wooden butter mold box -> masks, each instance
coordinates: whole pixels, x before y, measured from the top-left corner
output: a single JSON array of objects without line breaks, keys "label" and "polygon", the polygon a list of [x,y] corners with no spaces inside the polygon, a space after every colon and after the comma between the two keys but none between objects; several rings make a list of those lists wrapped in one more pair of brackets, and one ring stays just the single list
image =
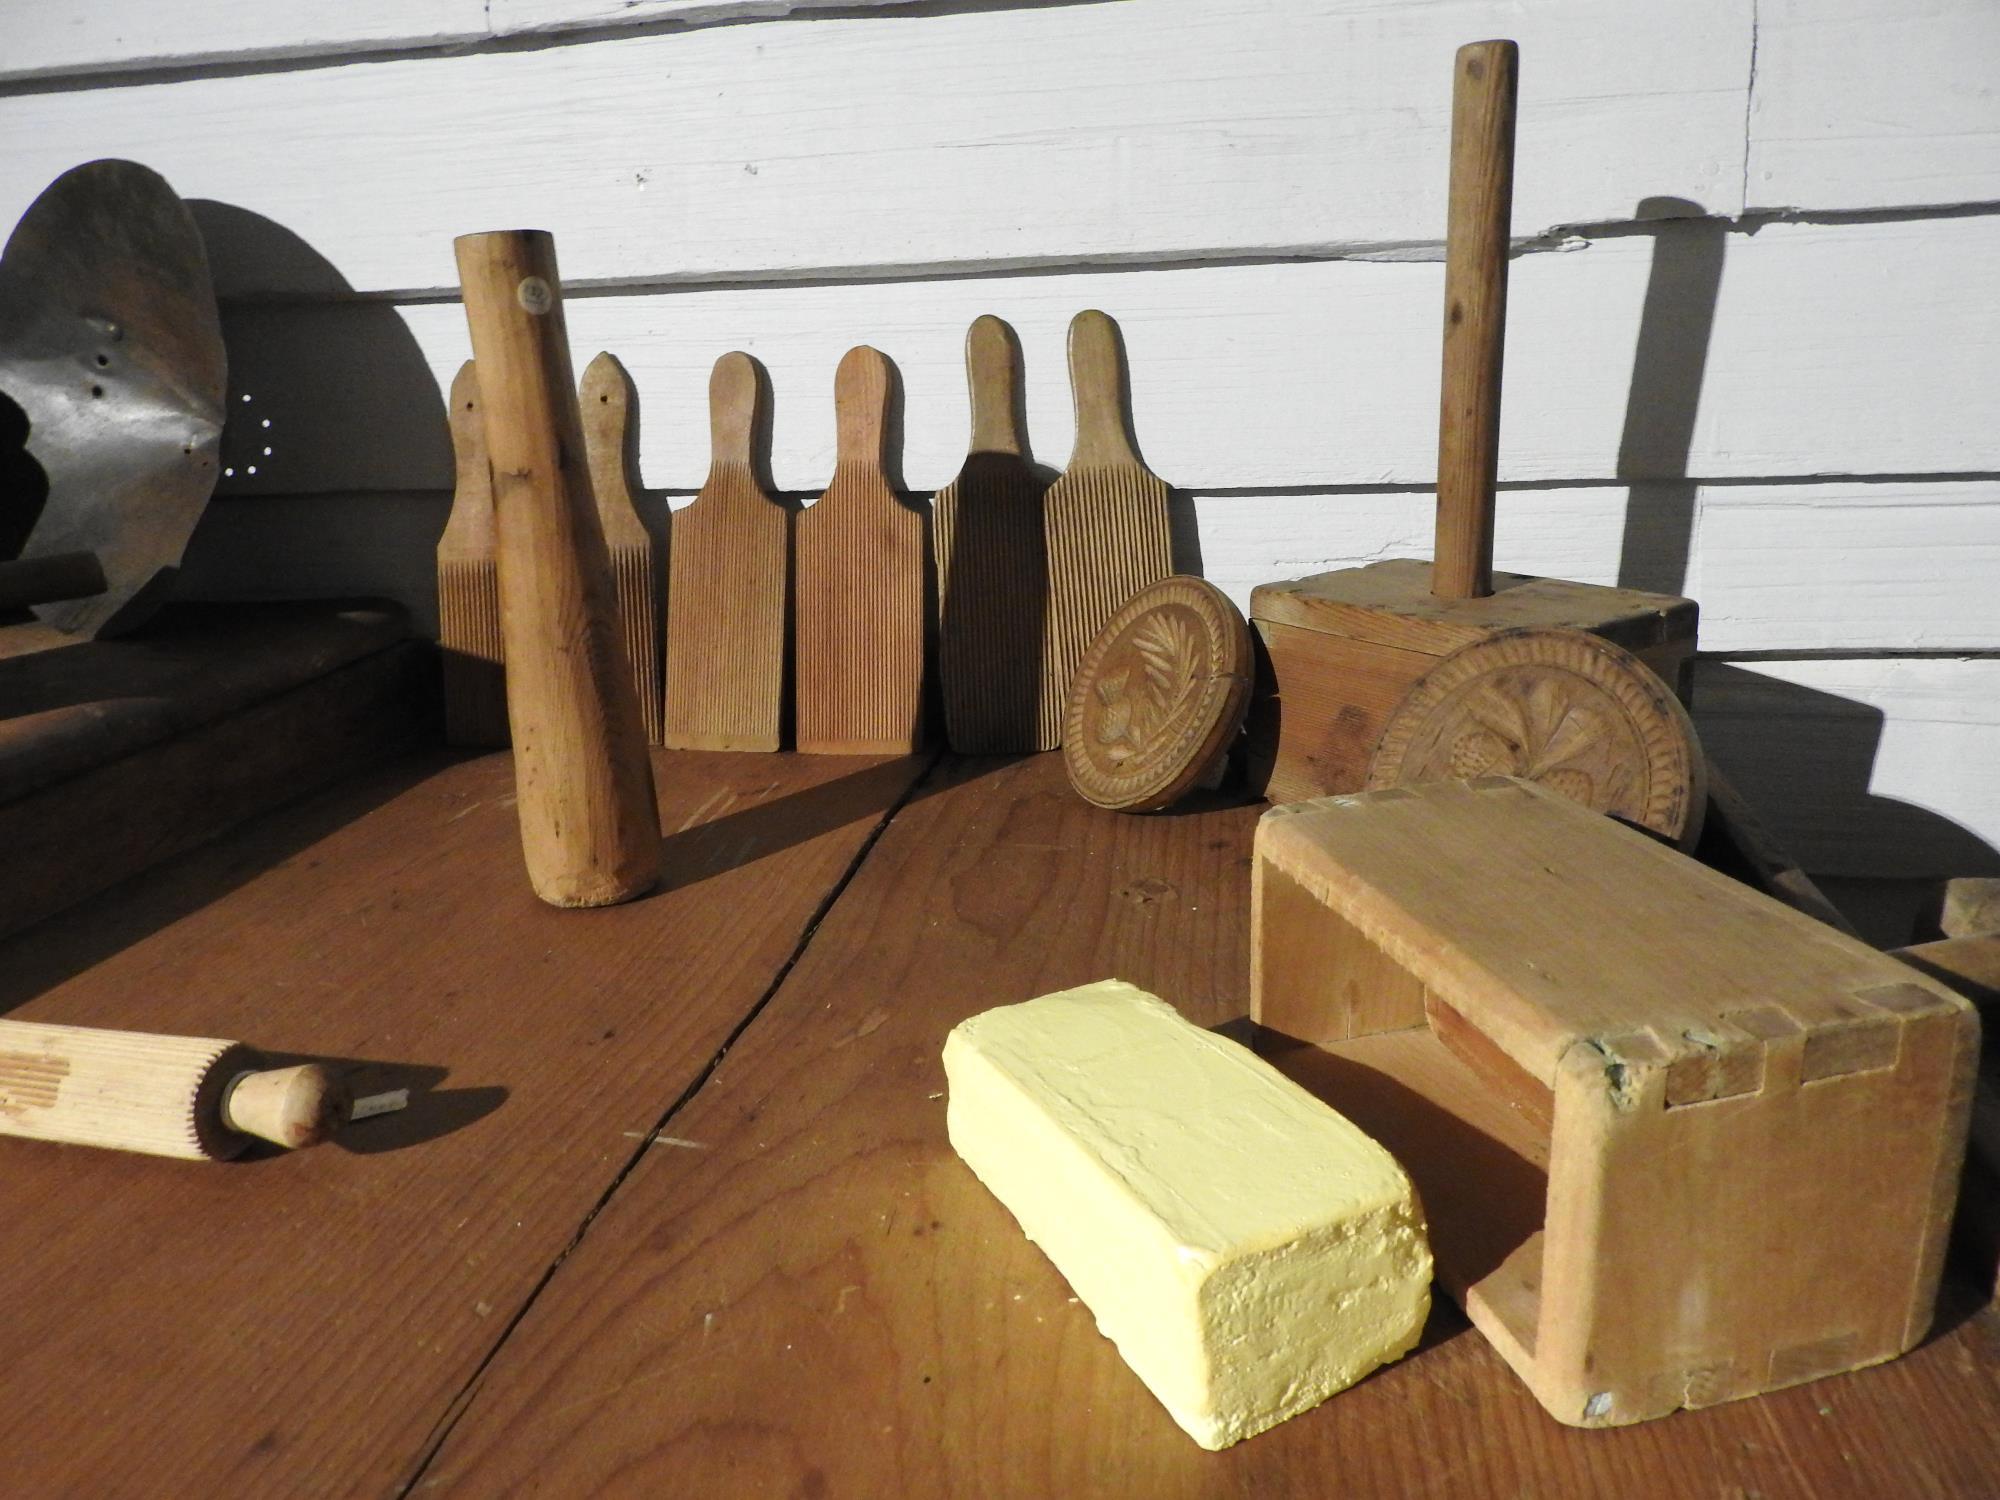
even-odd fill
[{"label": "wooden butter mold box", "polygon": [[1964,1147],[1979,1033],[1973,1009],[1942,984],[1637,832],[1521,780],[1496,777],[1297,802],[1270,810],[1259,824],[1254,854],[1252,1012],[1264,1051],[1405,1160],[1425,1200],[1440,1279],[1554,1417],[1573,1425],[1617,1425],[1746,1396],[1887,1359],[1911,1348],[1929,1329]]}]

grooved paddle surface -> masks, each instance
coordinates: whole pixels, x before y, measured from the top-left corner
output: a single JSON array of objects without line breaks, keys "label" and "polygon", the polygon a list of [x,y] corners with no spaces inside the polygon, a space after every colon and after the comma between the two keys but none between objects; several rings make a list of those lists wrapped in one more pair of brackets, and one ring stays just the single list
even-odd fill
[{"label": "grooved paddle surface", "polygon": [[388,1495],[603,1194],[772,984],[919,763],[661,753],[655,759],[665,833],[665,879],[652,896],[605,911],[558,912],[535,899],[522,868],[509,758],[424,759],[258,821],[0,949],[0,1008],[24,1019],[241,1038],[263,1047],[409,1065],[371,1071],[377,1086],[418,1085],[409,1111],[356,1125],[331,1146],[233,1164],[182,1163],[24,1141],[0,1141],[0,1402],[0,1489],[11,1495]]},{"label": "grooved paddle surface", "polygon": [[1052,749],[1057,740],[1041,724],[1042,639],[1047,611],[1048,579],[1042,513],[1045,484],[1017,454],[974,452],[951,484],[935,496],[933,519],[939,595],[939,667],[948,738],[953,749],[970,754]]},{"label": "grooved paddle surface", "polygon": [[2000,1327],[1987,1313],[1892,1366],[1636,1428],[1584,1433],[1559,1427],[1441,1297],[1424,1348],[1322,1406],[1220,1455],[1197,1450],[1129,1372],[1060,1277],[947,1146],[940,1051],[949,1027],[976,1010],[1115,973],[1158,991],[1207,1024],[1241,1012],[1245,1002],[1251,807],[1138,819],[1090,809],[1067,792],[1056,756],[1009,765],[954,763],[896,816],[772,1002],[667,1130],[682,1145],[649,1152],[508,1343],[420,1483],[478,1496],[646,1493],[731,1496],[1286,1496],[1361,1495],[1688,1495],[1979,1494],[1994,1488]]},{"label": "grooved paddle surface", "polygon": [[748,463],[716,464],[696,502],[675,514],[666,635],[666,735],[669,746],[725,750],[777,750],[779,742],[785,651],[788,514],[761,490]]},{"label": "grooved paddle surface", "polygon": [[1167,485],[1137,463],[1070,467],[1049,490],[1045,503],[1049,606],[1039,728],[1046,744],[1059,743],[1066,692],[1075,668],[1098,631],[1135,592],[1173,572]]},{"label": "grooved paddle surface", "polygon": [[828,491],[796,521],[796,712],[798,749],[820,753],[899,753],[921,743],[921,694],[924,652],[924,517],[891,491],[875,469],[842,462]]}]

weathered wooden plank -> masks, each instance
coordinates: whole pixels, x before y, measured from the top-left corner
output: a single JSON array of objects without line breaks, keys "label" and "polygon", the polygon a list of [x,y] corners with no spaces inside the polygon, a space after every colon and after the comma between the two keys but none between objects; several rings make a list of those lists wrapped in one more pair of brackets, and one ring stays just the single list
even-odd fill
[{"label": "weathered wooden plank", "polygon": [[[429,647],[404,641],[329,668],[214,719],[143,744],[0,806],[0,934],[9,934],[107,891],[119,882],[273,808],[304,797],[434,742],[437,662]],[[104,721],[116,721],[124,704],[96,702],[89,708]]]},{"label": "weathered wooden plank", "polygon": [[332,7],[309,0],[267,0],[249,7],[222,0],[177,0],[173,5],[133,5],[127,0],[75,0],[67,4],[26,6],[10,19],[7,50],[0,60],[0,82],[89,73],[129,73],[230,62],[239,64],[462,42],[487,35],[485,0],[351,0]]},{"label": "weathered wooden plank", "polygon": [[[1705,652],[2000,648],[2000,611],[1994,608],[1991,580],[2000,575],[2000,481],[1828,481],[1811,483],[1702,485],[1695,482],[1505,490],[1499,497],[1495,555],[1498,568],[1594,583],[1634,586],[1694,597],[1701,603],[1700,645]],[[1193,498],[1204,572],[1244,608],[1256,583],[1431,553],[1433,498],[1425,491]]]},{"label": "weathered wooden plank", "polygon": [[229,1168],[9,1141],[4,1170],[15,1211],[0,1219],[0,1394],[28,1441],[8,1445],[8,1489],[21,1494],[262,1493],[386,1494],[661,1114],[690,1086],[776,977],[918,762],[658,754],[668,875],[658,895],[601,913],[559,912],[536,901],[521,870],[509,757],[420,761],[255,824],[124,888],[118,900],[51,921],[7,947],[0,1006],[23,1018],[223,1036],[376,1063],[375,1083],[419,1086],[407,1113],[358,1126],[334,1146]]},{"label": "weathered wooden plank", "polygon": [[[1990,584],[2000,566],[2000,480],[1709,485],[1670,482],[1503,490],[1498,509],[1495,564],[1502,569],[1611,585],[1619,582],[1697,598],[1702,603],[1701,646],[1711,652],[1787,650],[1848,651],[2000,647],[2000,612],[1994,611]],[[436,631],[435,582],[423,559],[444,521],[448,496],[429,491],[246,497],[219,501],[209,510],[181,581],[183,593],[200,598],[386,595],[409,606],[421,632]],[[1188,496],[1202,571],[1244,609],[1256,584],[1431,552],[1433,500],[1429,490]],[[671,502],[657,491],[639,499],[649,519]]]},{"label": "weathered wooden plank", "polygon": [[[639,467],[645,484],[693,491],[706,471],[707,379],[717,354],[743,347],[767,365],[774,389],[774,477],[780,489],[818,492],[834,468],[834,415],[823,394],[842,352],[864,336],[896,361],[905,389],[903,472],[914,489],[946,484],[963,460],[963,328],[988,311],[1014,325],[1024,346],[1028,437],[1039,460],[1060,467],[1075,432],[1063,350],[1066,324],[1079,308],[1101,307],[1118,319],[1129,351],[1134,428],[1144,461],[1172,485],[1195,490],[1272,486],[1428,484],[1435,472],[1441,265],[1342,261],[876,284],[791,286],[573,298],[567,306],[575,356],[616,347],[646,407]],[[1692,259],[1720,276],[1713,312],[1675,302],[1646,311],[1657,251],[1647,235],[1599,241],[1575,252],[1526,255],[1512,265],[1500,473],[1502,482],[2000,471],[2000,434],[1986,393],[2000,387],[2000,303],[1964,296],[2000,252],[2000,219],[1970,218],[1923,224],[1775,225],[1741,236],[1707,225],[1663,228],[1657,245],[1675,285]],[[225,437],[223,493],[450,487],[452,469],[441,394],[468,352],[463,318],[453,305],[234,308],[225,321],[239,421]]]},{"label": "weathered wooden plank", "polygon": [[2000,112],[1993,103],[1991,63],[2000,53],[2000,9],[1985,0],[1931,0],[1917,7],[1893,0],[1758,0],[1755,78],[1749,112],[1749,167],[1745,188],[1749,207],[1843,210],[2000,201]]},{"label": "weathered wooden plank", "polygon": [[1524,49],[1516,232],[1633,216],[1637,193],[1671,196],[1726,215],[1739,209],[1750,33],[1748,0],[1690,0],[1672,10],[1549,0],[1525,8],[1489,0],[1383,7],[1370,0],[1157,0],[1151,4],[970,7],[630,34],[582,45],[493,50],[0,99],[0,221],[8,222],[61,170],[91,157],[139,152],[183,194],[258,214],[315,253],[274,254],[269,240],[214,255],[221,292],[454,287],[450,240],[470,227],[524,223],[559,233],[568,288],[609,280],[733,279],[823,271],[1236,254],[1300,247],[1439,242],[1443,234],[1450,54],[1468,36],[1516,35]]},{"label": "weathered wooden plank", "polygon": [[836,7],[849,13],[867,7],[885,7],[915,3],[919,0],[488,0],[490,25],[501,35],[552,34],[584,29],[595,31],[650,24],[675,23],[692,26],[751,20],[781,19]]},{"label": "weathered wooden plank", "polygon": [[1335,1399],[1219,1457],[1195,1449],[1133,1377],[1058,1275],[946,1144],[940,1049],[948,1028],[970,1012],[1111,973],[1157,988],[1202,1022],[1241,1014],[1245,1001],[1250,808],[1144,820],[1088,810],[1065,788],[1054,756],[999,769],[966,762],[894,821],[769,1007],[667,1129],[683,1146],[648,1154],[504,1346],[421,1482],[486,1495],[672,1488],[719,1494],[1250,1496],[1322,1493],[1331,1472],[1354,1494],[1703,1494],[1738,1486],[1772,1497],[1907,1488],[1912,1473],[1931,1474],[1934,1494],[1992,1487],[1999,1407],[1988,1313],[1888,1367],[1620,1431],[1583,1433],[1548,1422],[1489,1345],[1441,1308],[1423,1348]]},{"label": "weathered wooden plank", "polygon": [[67,5],[33,7],[9,36],[9,51],[0,61],[0,83],[91,74],[124,76],[168,69],[239,67],[272,61],[341,60],[392,50],[461,44],[499,37],[609,30],[667,23],[694,26],[785,17],[838,5],[844,10],[912,3],[908,0],[420,0],[362,0],[329,7],[304,0],[269,0],[248,10],[227,0],[178,0],[172,7],[134,9],[126,0],[78,0]]}]

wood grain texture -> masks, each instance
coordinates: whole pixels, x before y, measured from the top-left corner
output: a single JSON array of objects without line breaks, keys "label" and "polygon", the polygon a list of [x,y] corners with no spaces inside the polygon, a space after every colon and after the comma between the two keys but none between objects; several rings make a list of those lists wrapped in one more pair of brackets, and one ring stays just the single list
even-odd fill
[{"label": "wood grain texture", "polygon": [[628,459],[636,437],[631,409],[636,398],[629,375],[615,356],[603,351],[586,368],[577,394],[593,495],[611,564],[622,642],[632,669],[634,686],[648,743],[663,743],[660,639],[662,616],[655,542],[637,514]]},{"label": "wood grain texture", "polygon": [[1451,159],[1446,254],[1434,592],[1446,600],[1480,599],[1491,592],[1495,484],[1499,441],[1519,60],[1518,48],[1512,41],[1484,41],[1459,47],[1454,63]]},{"label": "wood grain texture", "polygon": [[453,745],[491,747],[509,744],[503,639],[501,628],[492,483],[475,364],[468,359],[453,378],[449,395],[449,419],[456,473],[451,512],[437,546],[438,637],[443,683],[445,741]]},{"label": "wood grain texture", "polygon": [[1018,338],[1004,320],[981,314],[967,331],[965,356],[972,425],[970,452],[955,478],[933,497],[933,537],[938,594],[938,648],[943,709],[948,741],[960,753],[1001,753],[1051,749],[1056,743],[1041,715],[1042,637],[1050,599],[1042,501],[1048,486],[1027,459],[1019,421],[1021,355]]},{"label": "wood grain texture", "polygon": [[1692,722],[1670,686],[1629,651],[1582,631],[1556,629],[1504,631],[1444,657],[1418,681],[1388,718],[1371,758],[1365,785],[1369,791],[1500,774],[1525,779],[1591,809],[1650,830],[1685,851],[1699,841],[1708,801],[1706,765]]},{"label": "wood grain texture", "polygon": [[749,355],[734,351],[718,358],[709,379],[710,470],[693,504],[675,514],[666,636],[666,743],[679,748],[767,751],[779,749],[787,665],[787,611],[791,589],[791,514],[761,486],[758,435],[768,430],[761,406],[762,370]]},{"label": "wood grain texture", "polygon": [[[827,371],[860,329],[876,329],[906,388],[904,472],[918,489],[945,484],[963,462],[963,341],[966,324],[985,311],[1007,319],[1024,342],[1028,429],[1043,454],[1067,452],[1075,421],[1062,357],[1066,325],[1078,307],[1110,307],[1118,316],[1149,464],[1187,491],[1433,484],[1436,472],[1438,345],[1411,330],[1435,328],[1443,290],[1440,264],[1338,261],[828,286],[783,286],[592,296],[567,309],[578,354],[615,344],[649,404],[639,463],[655,486],[691,490],[702,481],[702,454],[675,436],[704,427],[709,366],[722,350],[751,347],[768,366],[781,419],[774,432],[773,477],[780,490],[817,491],[835,462],[835,422],[823,399]],[[1639,378],[1644,411],[1687,412],[1689,432],[1667,448],[1628,436],[1636,353],[1656,247],[1643,235],[1518,257],[1509,271],[1508,391],[1499,456],[1502,483],[1857,476],[1963,477],[2000,472],[2000,436],[1977,394],[2000,384],[2000,310],[1950,295],[2000,256],[2000,217],[1971,215],[1915,224],[1773,224],[1730,240],[1699,375],[1648,356]],[[469,350],[451,306],[346,307],[236,307],[226,315],[233,373],[277,422],[275,455],[219,483],[217,496],[309,490],[449,488],[451,459],[427,392],[384,402],[382,392],[409,389],[419,363],[441,391]],[[1661,228],[1670,265],[1714,252],[1676,239],[1702,229]],[[350,436],[365,421],[383,442],[357,445]]]},{"label": "wood grain texture", "polygon": [[456,243],[479,375],[494,499],[508,699],[524,857],[531,883],[544,900],[562,907],[600,906],[631,899],[659,879],[659,843],[643,728],[628,663],[619,642],[612,574],[592,495],[560,301],[560,283],[551,236],[538,230],[461,236]]},{"label": "wood grain texture", "polygon": [[342,664],[286,690],[144,746],[0,806],[0,843],[9,853],[0,866],[0,934],[11,933],[110,890],[118,883],[264,812],[436,741],[435,662],[420,645],[407,641]]},{"label": "wood grain texture", "polygon": [[1348,1393],[1219,1458],[1196,1450],[1144,1392],[1054,1270],[949,1151],[938,1053],[949,1027],[976,1010],[1113,974],[1165,990],[1192,1019],[1215,1024],[1242,1010],[1250,808],[1137,821],[1090,809],[1068,794],[1053,756],[1010,768],[961,767],[898,815],[769,1009],[668,1129],[709,1149],[651,1153],[504,1349],[422,1481],[493,1496],[669,1486],[741,1495],[1320,1495],[1332,1469],[1353,1492],[1443,1499],[1471,1494],[1713,1494],[1735,1486],[1783,1500],[1856,1490],[1978,1493],[2000,1461],[1990,1437],[2000,1397],[1984,1378],[2000,1323],[1982,1313],[1892,1366],[1616,1433],[1576,1433],[1550,1422],[1492,1349],[1441,1302],[1423,1348]]},{"label": "wood grain texture", "polygon": [[121,1150],[195,1161],[219,1160],[239,1154],[250,1143],[224,1126],[222,1100],[233,1076],[257,1067],[254,1053],[230,1040],[0,1020],[0,1135]]},{"label": "wood grain texture", "polygon": [[1068,350],[1076,436],[1069,465],[1044,496],[1043,512],[1048,565],[1048,610],[1044,633],[1040,715],[1042,738],[1058,743],[1071,678],[1086,649],[1112,615],[1140,589],[1174,572],[1166,484],[1143,464],[1134,448],[1127,416],[1128,388],[1124,350],[1117,324],[1101,311],[1079,312],[1070,324]]},{"label": "wood grain texture", "polygon": [[[806,268],[889,269],[1437,241],[1443,212],[1446,107],[1436,84],[1443,58],[1465,38],[1508,32],[1536,57],[1536,88],[1523,101],[1522,155],[1539,167],[1522,185],[1517,232],[1630,217],[1641,195],[1671,195],[1729,214],[1740,204],[1751,25],[1742,0],[1693,0],[1670,17],[1623,6],[1586,26],[1569,2],[1521,12],[1496,0],[1464,0],[1384,14],[1363,0],[1154,0],[1142,25],[1120,6],[975,6],[938,14],[825,16],[799,23],[667,28],[575,46],[513,48],[0,99],[0,136],[13,143],[0,178],[0,203],[16,211],[63,168],[147,142],[147,158],[184,196],[246,206],[295,232],[359,290],[450,287],[448,242],[467,225],[519,216],[522,164],[533,162],[535,215],[563,228],[573,280],[730,278]],[[307,264],[242,248],[217,262],[223,293],[324,289]],[[1022,75],[1033,75],[1042,102],[1030,131],[1002,129]],[[400,138],[342,128],[355,118],[397,119]],[[409,139],[464,141],[452,156],[406,150]]]},{"label": "wood grain texture", "polygon": [[[67,1203],[63,1214],[8,1214],[0,1225],[0,1274],[10,1312],[0,1329],[0,1391],[18,1420],[61,1440],[9,1445],[10,1488],[25,1494],[125,1494],[247,1485],[261,1493],[390,1494],[514,1316],[676,1099],[695,1082],[789,961],[833,887],[919,769],[913,762],[659,754],[674,881],[648,900],[582,916],[543,906],[519,879],[508,758],[421,759],[252,825],[128,886],[121,899],[60,918],[8,945],[0,1003],[22,1019],[272,1038],[317,1057],[366,1060],[366,1077],[416,1089],[408,1111],[355,1125],[330,1148],[216,1169],[8,1140],[5,1171],[23,1203]],[[328,1233],[328,1223],[367,1224],[367,1233]],[[176,1399],[158,1399],[170,1364]]]},{"label": "wood grain texture", "polygon": [[891,489],[885,470],[888,409],[895,375],[883,354],[862,345],[844,356],[835,375],[835,404],[839,414],[840,446],[834,477],[823,496],[797,519],[794,642],[797,749],[810,753],[902,753],[919,747],[924,737],[926,511]]},{"label": "wood grain texture", "polygon": [[[1503,1217],[1538,1232],[1493,1264],[1443,1266],[1442,1277],[1551,1414],[1568,1425],[1620,1425],[1754,1394],[1891,1358],[1913,1346],[1929,1328],[1964,1145],[1978,1030],[1967,1003],[1855,940],[1528,782],[1499,777],[1416,786],[1273,809],[1258,826],[1258,880],[1277,874],[1331,910],[1371,965],[1387,957],[1423,988],[1427,1031],[1470,1061],[1484,1088],[1527,1097],[1532,1116],[1550,1122],[1546,1183],[1472,1171],[1425,1202],[1433,1219]],[[1337,985],[1346,954],[1316,973],[1296,963],[1296,938],[1268,927],[1303,913],[1261,901],[1253,942],[1253,1016],[1298,1038],[1336,1034],[1350,999]],[[1663,1244],[1661,1221],[1700,1227]],[[1450,859],[1410,859],[1410,849],[1451,850]],[[1797,1269],[1781,1286],[1768,1273],[1775,1262]]]},{"label": "wood grain texture", "polygon": [[1171,806],[1200,785],[1219,785],[1223,762],[1239,733],[1250,692],[1253,661],[1249,628],[1228,598],[1201,579],[1177,574],[1138,591],[1110,619],[1080,660],[1064,711],[1063,756],[1073,788],[1092,805],[1124,811],[1151,811]]}]

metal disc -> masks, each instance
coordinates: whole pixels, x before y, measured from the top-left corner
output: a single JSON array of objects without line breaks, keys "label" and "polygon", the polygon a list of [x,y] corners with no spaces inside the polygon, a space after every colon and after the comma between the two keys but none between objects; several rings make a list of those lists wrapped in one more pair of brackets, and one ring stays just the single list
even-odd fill
[{"label": "metal disc", "polygon": [[31,204],[0,254],[0,390],[21,407],[29,423],[25,447],[49,479],[46,502],[21,552],[23,559],[93,551],[108,583],[103,594],[35,607],[43,620],[69,633],[96,636],[134,628],[163,600],[216,480],[226,385],[224,348],[204,245],[188,208],[161,176],[135,162],[100,159],[65,172]]}]

